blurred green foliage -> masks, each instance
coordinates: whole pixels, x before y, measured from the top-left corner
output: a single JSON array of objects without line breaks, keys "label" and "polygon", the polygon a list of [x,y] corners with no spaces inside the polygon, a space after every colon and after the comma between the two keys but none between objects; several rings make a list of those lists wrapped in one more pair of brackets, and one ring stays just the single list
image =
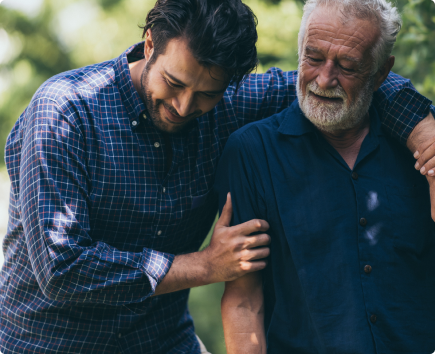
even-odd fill
[{"label": "blurred green foliage", "polygon": [[[117,56],[129,46],[141,40],[141,31],[138,27],[144,20],[148,11],[156,0],[43,0],[39,12],[27,14],[6,6],[14,0],[5,0],[0,7],[0,147],[0,168],[4,163],[3,148],[10,129],[29,102],[36,89],[48,78],[63,71],[110,59]],[[394,71],[412,80],[417,89],[431,99],[435,101],[435,6],[431,0],[396,0],[403,17],[404,25],[395,48],[396,64]],[[260,61],[258,72],[264,72],[269,66],[278,66],[285,70],[297,70],[297,36],[303,4],[303,0],[245,0],[259,19],[258,30],[259,34],[258,49]],[[225,353],[220,314],[220,298],[223,291],[223,284],[215,284],[192,290],[189,306],[196,325],[196,331],[213,354]]]}]

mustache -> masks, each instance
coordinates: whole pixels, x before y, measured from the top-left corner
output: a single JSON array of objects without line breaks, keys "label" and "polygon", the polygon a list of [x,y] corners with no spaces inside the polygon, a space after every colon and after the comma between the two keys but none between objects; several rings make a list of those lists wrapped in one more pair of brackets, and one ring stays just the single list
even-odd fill
[{"label": "mustache", "polygon": [[180,116],[174,107],[168,104],[162,100],[158,100],[157,103],[157,107],[158,105],[158,104],[162,104],[167,110],[175,116],[181,118],[188,120],[194,117],[200,116],[202,114],[202,110],[198,110],[186,116]]},{"label": "mustache", "polygon": [[307,84],[307,89],[317,95],[330,98],[339,98],[343,99],[343,100],[347,98],[347,94],[339,83],[337,87],[336,87],[332,89],[326,89],[326,90],[319,88],[317,82],[313,81]]}]

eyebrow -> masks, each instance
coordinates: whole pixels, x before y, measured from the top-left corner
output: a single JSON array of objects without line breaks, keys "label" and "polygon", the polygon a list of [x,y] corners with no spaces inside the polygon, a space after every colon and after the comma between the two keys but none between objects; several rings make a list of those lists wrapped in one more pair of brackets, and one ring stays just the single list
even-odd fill
[{"label": "eyebrow", "polygon": [[[361,63],[361,60],[353,57],[347,56],[342,56],[340,59],[349,61],[357,63]],[[324,54],[318,49],[310,46],[306,46],[306,50],[309,51],[311,51],[320,54]]]},{"label": "eyebrow", "polygon": [[[174,81],[178,84],[185,87],[187,86],[185,83],[180,80],[176,78],[173,75],[169,74],[165,69],[164,71],[165,75],[169,77],[172,81]],[[214,91],[199,91],[201,92],[209,94],[220,94],[225,92],[226,90],[226,88],[223,88],[225,89]]]}]

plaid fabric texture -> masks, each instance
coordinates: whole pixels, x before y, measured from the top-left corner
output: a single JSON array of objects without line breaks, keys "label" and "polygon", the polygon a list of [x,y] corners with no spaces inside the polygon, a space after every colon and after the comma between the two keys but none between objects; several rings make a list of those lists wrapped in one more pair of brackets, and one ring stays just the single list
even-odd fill
[{"label": "plaid fabric texture", "polygon": [[[236,94],[231,85],[224,97],[212,111],[200,117],[188,132],[171,136],[173,159],[169,172],[165,173],[166,146],[163,137],[147,118],[146,109],[133,86],[128,67],[128,58],[143,58],[143,43],[130,47],[118,59],[59,74],[43,84],[17,122],[8,138],[5,157],[11,183],[8,231],[3,244],[5,259],[0,275],[0,351],[4,353],[200,353],[200,348],[194,334],[193,323],[187,308],[188,290],[152,297],[156,287],[168,271],[175,255],[197,250],[211,226],[217,211],[217,200],[212,191],[215,169],[225,143],[232,132],[250,122],[267,117],[289,106],[295,98],[296,72],[286,72],[273,68],[266,74],[250,76]],[[408,80],[392,74],[374,98],[386,129],[403,143],[415,125],[428,113],[430,102],[416,92]]]}]

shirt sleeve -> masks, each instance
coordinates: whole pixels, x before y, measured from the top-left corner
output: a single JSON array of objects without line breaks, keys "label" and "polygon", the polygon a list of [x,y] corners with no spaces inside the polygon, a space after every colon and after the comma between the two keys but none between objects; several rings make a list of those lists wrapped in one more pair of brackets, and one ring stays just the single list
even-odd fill
[{"label": "shirt sleeve", "polygon": [[[251,74],[237,92],[230,86],[230,98],[239,128],[248,123],[268,117],[290,106],[296,97],[297,71],[284,72],[277,68],[271,68],[264,74]],[[373,101],[379,113],[383,125],[387,132],[404,145],[410,134],[417,124],[427,116],[430,110],[434,110],[430,100],[419,94],[409,80],[391,72],[386,80],[374,94]]]},{"label": "shirt sleeve", "polygon": [[380,115],[382,123],[384,128],[389,134],[400,142],[405,145],[410,134],[417,124],[427,116],[430,111],[434,112],[434,108],[431,104],[430,100],[418,93],[412,84],[411,81],[391,72],[386,79],[377,92],[375,92],[373,101]]},{"label": "shirt sleeve", "polygon": [[92,182],[87,174],[86,143],[80,128],[79,120],[72,104],[65,103],[59,104],[48,98],[35,98],[25,112],[22,133],[22,143],[20,173],[20,194],[21,216],[30,260],[35,276],[42,291],[49,299],[54,300],[120,305],[140,302],[153,295],[156,287],[168,271],[173,261],[173,255],[146,249],[138,253],[121,251],[103,242],[93,240],[90,224],[89,207]]},{"label": "shirt sleeve", "polygon": [[[217,169],[215,188],[219,197],[219,212],[221,212],[225,204],[228,192],[230,192],[232,201],[233,213],[232,225],[237,225],[256,218],[265,219],[267,214],[263,187],[259,180],[256,176],[260,170],[261,161],[266,161],[259,157],[255,159],[251,158],[252,152],[244,149],[245,145],[252,147],[252,139],[256,139],[247,132],[241,135],[239,131],[232,134],[227,143],[224,150]],[[244,138],[249,135],[249,140]]]}]

